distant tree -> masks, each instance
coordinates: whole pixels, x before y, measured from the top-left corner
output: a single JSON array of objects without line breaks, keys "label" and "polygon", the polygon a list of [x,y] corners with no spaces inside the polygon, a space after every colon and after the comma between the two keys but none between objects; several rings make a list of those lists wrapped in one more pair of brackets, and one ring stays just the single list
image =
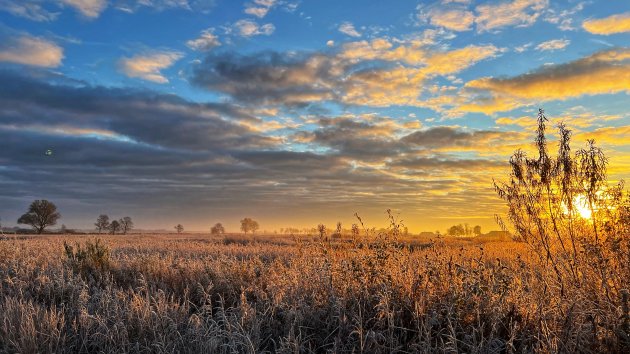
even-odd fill
[{"label": "distant tree", "polygon": [[319,224],[317,227],[317,231],[319,232],[320,236],[320,238],[324,238],[324,237],[326,233],[326,226],[323,224]]},{"label": "distant tree", "polygon": [[240,221],[241,223],[241,229],[246,235],[250,230],[252,233],[256,233],[254,232],[259,229],[259,225],[258,222],[250,218],[245,218]]},{"label": "distant tree", "polygon": [[68,230],[65,224],[62,224],[60,229],[60,233],[62,234],[66,234]]},{"label": "distant tree", "polygon": [[482,233],[481,228],[482,227],[478,225],[473,228],[473,234],[476,235],[480,235]]},{"label": "distant tree", "polygon": [[211,229],[211,234],[216,235],[223,234],[225,233],[225,229],[223,225],[220,223],[216,223]]},{"label": "distant tree", "polygon": [[447,234],[453,236],[461,236],[465,235],[466,231],[464,226],[461,224],[457,225],[454,225],[450,227],[447,231]]},{"label": "distant tree", "polygon": [[109,216],[104,214],[101,214],[97,219],[95,224],[97,231],[98,229],[99,234],[104,230],[108,230],[109,228]]},{"label": "distant tree", "polygon": [[250,228],[252,232],[253,233],[254,233],[259,229],[259,225],[257,221],[253,220],[252,221],[252,222],[250,226]]},{"label": "distant tree", "polygon": [[30,205],[27,213],[23,214],[18,220],[18,224],[26,224],[32,226],[35,231],[40,235],[46,227],[55,225],[57,221],[61,216],[59,212],[57,212],[57,208],[53,203],[46,200],[35,200]]},{"label": "distant tree", "polygon": [[185,230],[184,229],[183,225],[179,224],[178,224],[173,228],[178,232],[176,233],[181,233]]},{"label": "distant tree", "polygon": [[121,230],[121,225],[118,220],[113,220],[109,225],[109,230],[112,235],[114,235]]},{"label": "distant tree", "polygon": [[127,232],[132,230],[134,226],[134,224],[131,218],[127,216],[122,218],[119,221],[120,227],[121,225],[121,231],[124,233],[122,234],[127,234]]}]

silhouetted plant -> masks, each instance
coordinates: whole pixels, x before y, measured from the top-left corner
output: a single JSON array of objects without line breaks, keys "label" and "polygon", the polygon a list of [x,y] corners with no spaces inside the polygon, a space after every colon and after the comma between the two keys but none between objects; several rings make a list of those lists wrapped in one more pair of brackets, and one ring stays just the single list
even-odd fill
[{"label": "silhouetted plant", "polygon": [[87,240],[83,248],[78,242],[74,247],[64,241],[63,243],[66,257],[66,262],[73,270],[75,272],[83,275],[90,274],[94,275],[109,269],[110,264],[109,253],[109,248],[102,243],[100,239],[97,239],[93,241]]},{"label": "silhouetted plant", "polygon": [[587,140],[587,147],[572,154],[570,146],[571,131],[563,124],[558,125],[559,136],[557,157],[551,156],[545,134],[548,121],[541,108],[538,114],[535,144],[538,156],[528,157],[524,151],[518,149],[510,159],[511,172],[507,182],[495,182],[494,186],[500,198],[506,201],[509,209],[507,217],[514,229],[516,236],[529,244],[544,263],[549,264],[557,276],[562,293],[569,279],[574,284],[586,283],[585,268],[599,275],[610,296],[618,296],[618,290],[628,284],[619,273],[606,268],[614,264],[628,264],[620,245],[628,247],[628,229],[624,220],[624,212],[628,205],[628,198],[621,182],[615,186],[608,185],[606,171],[607,160],[602,150],[596,146],[593,140]]}]

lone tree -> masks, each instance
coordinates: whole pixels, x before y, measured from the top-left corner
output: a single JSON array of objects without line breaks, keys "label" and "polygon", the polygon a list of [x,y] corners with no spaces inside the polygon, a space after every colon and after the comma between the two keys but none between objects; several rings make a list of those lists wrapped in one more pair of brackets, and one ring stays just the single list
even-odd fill
[{"label": "lone tree", "polygon": [[27,213],[23,214],[18,220],[18,224],[26,224],[32,226],[35,231],[40,235],[46,227],[55,225],[58,219],[61,218],[61,214],[57,212],[57,208],[53,203],[46,200],[35,200],[30,205]]},{"label": "lone tree", "polygon": [[240,221],[241,223],[241,229],[246,235],[250,230],[252,233],[256,233],[254,232],[259,229],[259,225],[258,222],[250,218],[245,218]]},{"label": "lone tree", "polygon": [[179,224],[178,224],[173,228],[178,232],[176,233],[181,233],[185,230],[184,229],[183,225]]},{"label": "lone tree", "polygon": [[101,214],[97,219],[95,224],[97,231],[98,229],[99,234],[104,230],[108,230],[109,228],[109,216],[104,214]]},{"label": "lone tree", "polygon": [[473,229],[473,234],[476,235],[480,235],[482,233],[481,228],[481,226],[480,225],[476,225]]},{"label": "lone tree", "polygon": [[112,235],[114,235],[121,230],[121,225],[118,220],[113,220],[109,226],[109,230]]},{"label": "lone tree", "polygon": [[134,224],[131,218],[132,217],[125,216],[119,220],[120,227],[123,234],[127,234],[127,232],[132,230],[134,226]]},{"label": "lone tree", "polygon": [[216,223],[211,229],[211,234],[215,235],[224,234],[225,232],[224,226],[220,223]]}]

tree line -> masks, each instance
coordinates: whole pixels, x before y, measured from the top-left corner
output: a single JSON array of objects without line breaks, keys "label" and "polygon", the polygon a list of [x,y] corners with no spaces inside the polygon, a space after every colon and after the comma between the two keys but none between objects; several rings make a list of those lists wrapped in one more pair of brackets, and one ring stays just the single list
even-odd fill
[{"label": "tree line", "polygon": [[[56,225],[61,216],[55,204],[47,200],[35,200],[30,204],[26,213],[19,217],[18,224],[23,224],[31,226],[37,234],[42,234],[46,228]],[[99,234],[107,232],[113,235],[119,233],[126,234],[134,228],[134,224],[132,218],[128,216],[117,219],[111,220],[107,214],[99,214],[94,225]],[[241,225],[240,229],[246,234],[250,232],[255,233],[260,227],[258,222],[251,218],[247,217],[239,221]],[[225,234],[225,227],[220,223],[216,223],[210,230],[211,234],[216,235]],[[174,228],[177,233],[182,233],[185,227],[181,224],[177,224]],[[64,225],[62,229],[66,229]]]}]

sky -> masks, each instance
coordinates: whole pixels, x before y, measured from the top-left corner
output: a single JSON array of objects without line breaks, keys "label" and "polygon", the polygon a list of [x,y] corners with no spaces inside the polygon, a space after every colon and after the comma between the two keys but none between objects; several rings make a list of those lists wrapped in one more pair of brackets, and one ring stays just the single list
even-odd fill
[{"label": "sky", "polygon": [[538,108],[543,107],[552,126],[563,121],[573,132],[573,149],[582,147],[592,137],[608,155],[611,181],[630,178],[630,2],[626,0],[559,1],[541,0],[335,1],[321,0],[0,0],[0,215],[3,225],[12,226],[35,198],[53,201],[63,216],[59,223],[75,228],[90,228],[100,213],[115,218],[130,215],[139,229],[170,229],[179,222],[189,230],[207,230],[218,221],[234,232],[243,216],[257,219],[263,230],[342,223],[349,228],[357,212],[370,227],[386,225],[386,209],[391,209],[412,232],[441,230],[458,223],[481,225],[484,230],[498,229],[493,216],[506,210],[492,188],[492,180],[506,178],[508,157],[517,149],[531,147]]}]

